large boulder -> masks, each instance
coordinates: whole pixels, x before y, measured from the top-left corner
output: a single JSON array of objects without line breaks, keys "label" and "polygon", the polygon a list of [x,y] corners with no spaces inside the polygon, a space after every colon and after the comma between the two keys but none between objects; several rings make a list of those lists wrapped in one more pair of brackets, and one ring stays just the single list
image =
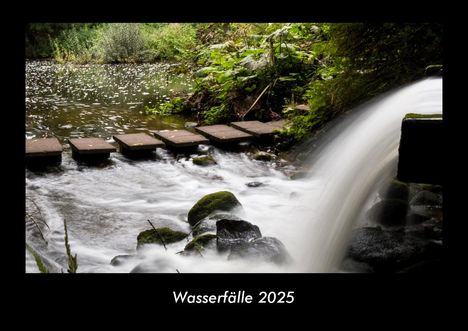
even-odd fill
[{"label": "large boulder", "polygon": [[396,180],[392,180],[379,191],[379,194],[381,198],[388,199],[396,199],[400,200],[407,201],[409,196],[409,185],[400,181]]},{"label": "large boulder", "polygon": [[368,219],[374,222],[387,226],[391,226],[404,225],[406,222],[406,217],[408,206],[406,201],[395,199],[385,199],[373,205],[366,213]]},{"label": "large boulder", "polygon": [[205,196],[199,200],[197,202],[190,210],[188,214],[188,221],[190,225],[194,225],[201,220],[212,214],[216,211],[223,211],[228,212],[235,208],[242,206],[235,196],[231,192],[225,191],[220,191]]},{"label": "large boulder", "polygon": [[347,257],[359,262],[365,263],[372,267],[375,272],[394,272],[418,262],[423,261],[430,255],[434,255],[434,250],[429,249],[430,242],[421,238],[408,234],[403,231],[385,230],[379,227],[364,227],[354,231],[349,249],[347,253]]},{"label": "large boulder", "polygon": [[241,220],[222,219],[216,223],[217,233],[217,245],[218,251],[223,252],[228,250],[232,247],[255,239],[261,238],[261,233],[258,226],[254,225],[249,222]]},{"label": "large boulder", "polygon": [[429,206],[438,207],[442,206],[442,194],[437,194],[429,191],[423,190],[425,191],[421,191],[414,196],[410,201],[410,205],[415,206]]},{"label": "large boulder", "polygon": [[239,220],[243,220],[241,218],[233,214],[227,213],[219,213],[221,214],[217,214],[211,215],[205,218],[193,225],[192,229],[192,233],[194,237],[205,233],[216,233],[216,222],[223,219],[236,220],[241,221]]},{"label": "large boulder", "polygon": [[251,241],[244,241],[231,247],[231,252],[228,258],[229,260],[236,259],[248,259],[271,262],[278,264],[283,264],[290,261],[291,258],[282,242],[276,238],[270,237],[264,237],[255,239]]},{"label": "large boulder", "polygon": [[160,228],[148,230],[139,233],[137,240],[137,248],[139,248],[145,244],[156,244],[165,245],[180,241],[186,238],[188,234],[183,232],[171,230],[170,228],[164,227],[165,228]]}]

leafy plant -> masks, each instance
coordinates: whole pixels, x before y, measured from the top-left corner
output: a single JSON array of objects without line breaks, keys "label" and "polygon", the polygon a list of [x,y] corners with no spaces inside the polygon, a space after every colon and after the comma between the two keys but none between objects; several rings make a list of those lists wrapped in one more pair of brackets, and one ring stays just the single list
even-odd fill
[{"label": "leafy plant", "polygon": [[64,234],[66,252],[68,259],[68,272],[71,273],[76,273],[77,269],[78,269],[77,254],[73,255],[72,255],[69,243],[68,237],[67,224],[65,218],[64,220],[64,230],[65,236]]},{"label": "leafy plant", "polygon": [[40,256],[31,246],[26,243],[26,248],[31,254],[34,258],[37,266],[40,272],[43,273],[49,273],[49,271],[46,267]]}]

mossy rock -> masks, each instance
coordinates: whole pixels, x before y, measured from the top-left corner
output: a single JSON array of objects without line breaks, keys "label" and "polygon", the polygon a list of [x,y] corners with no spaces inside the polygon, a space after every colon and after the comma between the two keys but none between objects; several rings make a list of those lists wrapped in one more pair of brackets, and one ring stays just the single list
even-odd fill
[{"label": "mossy rock", "polygon": [[441,118],[443,117],[442,114],[421,114],[413,113],[409,113],[405,115],[404,119],[424,119],[437,118]]},{"label": "mossy rock", "polygon": [[214,244],[217,237],[215,234],[211,234],[207,233],[209,234],[204,234],[196,237],[194,238],[185,246],[184,251],[192,251],[199,250],[197,251],[204,250],[209,244]]},{"label": "mossy rock", "polygon": [[156,244],[165,245],[180,241],[186,238],[188,234],[178,231],[171,230],[170,228],[164,227],[165,228],[160,228],[148,230],[141,232],[140,233],[137,238],[137,248],[139,248],[145,244]]},{"label": "mossy rock", "polygon": [[397,180],[393,180],[381,190],[379,192],[380,197],[387,199],[395,199],[407,201],[409,196],[409,188],[408,184],[405,183]]},{"label": "mossy rock", "polygon": [[206,166],[213,165],[217,164],[217,163],[212,156],[208,155],[205,156],[195,157],[192,159],[193,164],[201,166]]},{"label": "mossy rock", "polygon": [[193,226],[198,222],[211,214],[215,211],[229,211],[237,207],[241,207],[242,206],[235,196],[231,192],[225,191],[221,191],[212,193],[205,196],[199,200],[197,202],[190,210],[188,214],[188,220],[189,224]]},{"label": "mossy rock", "polygon": [[256,160],[261,161],[270,161],[274,158],[274,154],[269,153],[261,151],[255,154],[253,158]]}]

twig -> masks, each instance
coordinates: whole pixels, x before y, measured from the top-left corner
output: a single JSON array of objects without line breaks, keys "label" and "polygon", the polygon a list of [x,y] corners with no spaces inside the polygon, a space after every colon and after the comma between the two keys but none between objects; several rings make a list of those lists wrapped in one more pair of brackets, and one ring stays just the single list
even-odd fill
[{"label": "twig", "polygon": [[27,197],[25,198],[29,200],[29,201],[33,203],[40,215],[42,222],[50,229],[48,225],[45,221],[40,208],[39,207],[33,199],[29,197]]},{"label": "twig", "polygon": [[177,273],[179,273],[181,272],[177,269],[176,268]]},{"label": "twig", "polygon": [[167,251],[167,248],[164,241],[162,237],[154,226],[151,222],[150,220],[147,220],[154,230],[158,236],[162,243],[166,251]]},{"label": "twig", "polygon": [[36,221],[34,217],[28,213],[26,211],[26,216],[29,217],[29,218],[34,224],[39,232],[41,237],[44,241],[46,244],[47,246],[48,244],[48,243],[44,236],[42,231]]},{"label": "twig", "polygon": [[260,99],[266,91],[272,84],[272,82],[270,82],[260,94],[251,106],[244,114],[242,117],[242,121],[246,115],[247,115]]}]

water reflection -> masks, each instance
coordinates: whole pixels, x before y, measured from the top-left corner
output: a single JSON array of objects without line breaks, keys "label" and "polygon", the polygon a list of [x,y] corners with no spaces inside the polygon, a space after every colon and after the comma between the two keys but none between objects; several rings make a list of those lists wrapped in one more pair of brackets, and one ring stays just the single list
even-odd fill
[{"label": "water reflection", "polygon": [[63,142],[68,138],[75,138],[88,136],[108,138],[114,134],[183,127],[184,122],[190,120],[185,117],[149,115],[144,114],[145,105],[151,107],[168,101],[174,96],[191,91],[193,83],[186,74],[170,75],[170,64],[90,64],[83,65],[67,64],[58,64],[46,61],[27,61],[26,66],[26,138],[43,137],[54,134]]}]

